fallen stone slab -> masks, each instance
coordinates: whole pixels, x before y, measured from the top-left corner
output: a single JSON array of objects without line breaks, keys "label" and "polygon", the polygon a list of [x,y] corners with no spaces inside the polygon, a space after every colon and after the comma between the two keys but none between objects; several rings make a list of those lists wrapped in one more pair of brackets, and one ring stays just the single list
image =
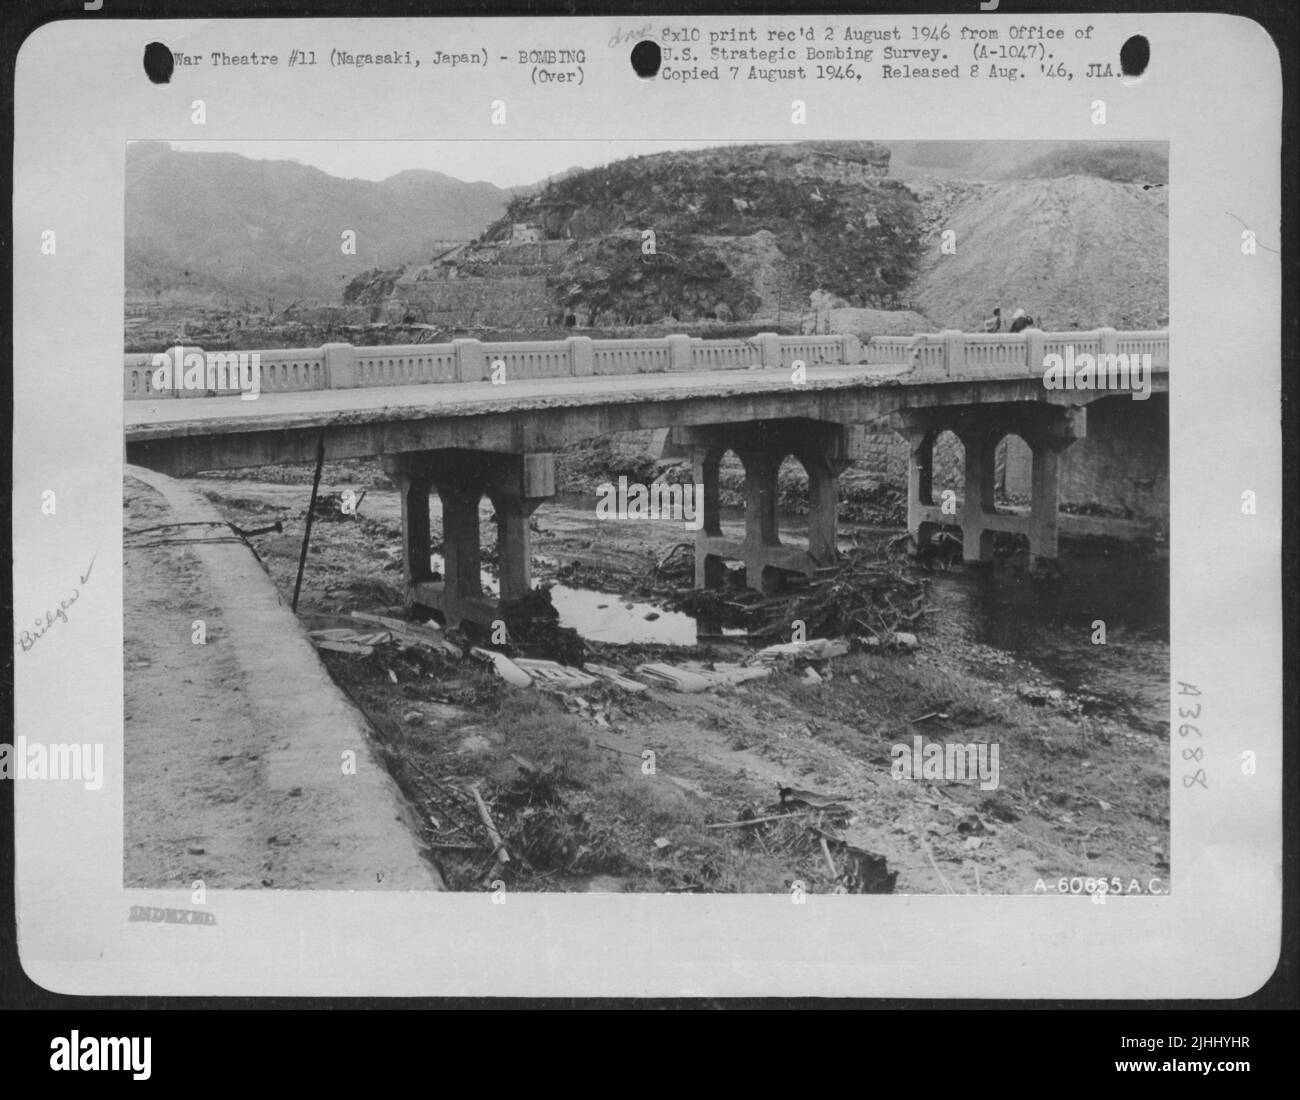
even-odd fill
[{"label": "fallen stone slab", "polygon": [[550,660],[521,658],[515,658],[514,664],[525,671],[538,684],[569,688],[585,687],[597,683],[597,677]]},{"label": "fallen stone slab", "polygon": [[375,646],[351,640],[332,640],[326,639],[315,642],[318,649],[364,657],[373,654]]},{"label": "fallen stone slab", "polygon": [[695,673],[706,678],[715,686],[728,686],[768,677],[772,674],[773,669],[769,666],[749,666],[717,662],[710,668],[691,663],[684,666],[685,670]]},{"label": "fallen stone slab", "polygon": [[777,644],[766,647],[754,655],[756,660],[763,661],[775,660],[784,657],[804,657],[822,660],[847,655],[849,651],[849,644],[845,640],[820,638],[794,642]]},{"label": "fallen stone slab", "polygon": [[475,647],[469,650],[471,656],[493,667],[499,677],[512,687],[527,687],[532,685],[534,679],[506,655],[498,652]]},{"label": "fallen stone slab", "polygon": [[698,693],[706,691],[715,684],[702,674],[661,663],[647,663],[638,666],[634,671],[649,681],[651,685],[684,693]]},{"label": "fallen stone slab", "polygon": [[625,676],[618,670],[609,666],[587,662],[584,666],[584,671],[592,673],[601,679],[618,687],[627,692],[634,694],[644,694],[648,689],[646,684],[633,680]]},{"label": "fallen stone slab", "polygon": [[876,649],[883,649],[896,648],[910,651],[919,648],[920,643],[918,638],[915,634],[906,632],[896,632],[884,638],[876,637],[866,637],[861,639],[861,643],[865,648]]}]

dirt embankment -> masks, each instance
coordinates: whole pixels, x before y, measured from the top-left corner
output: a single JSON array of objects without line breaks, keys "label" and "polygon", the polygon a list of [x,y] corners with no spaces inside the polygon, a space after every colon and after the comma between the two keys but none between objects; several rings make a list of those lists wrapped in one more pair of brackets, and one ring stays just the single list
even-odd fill
[{"label": "dirt embankment", "polygon": [[1168,324],[1168,190],[1083,176],[1070,177],[985,183],[950,181],[910,181],[907,185],[923,202],[926,239],[937,241],[945,229],[954,232],[955,253],[945,255],[938,246],[926,249],[908,295],[913,307],[942,326],[972,331],[999,305],[1007,316],[1020,306],[1046,330],[1088,329],[1105,326],[1121,329],[1156,328]]},{"label": "dirt embankment", "polygon": [[[252,553],[217,515],[179,483],[142,472],[124,480],[125,550],[124,619],[124,882],[133,887],[190,888],[194,880],[222,888],[440,889],[437,873],[422,856],[402,815],[410,815],[387,773],[372,755],[366,723],[330,682]],[[350,772],[341,762],[345,751],[353,755]]]}]

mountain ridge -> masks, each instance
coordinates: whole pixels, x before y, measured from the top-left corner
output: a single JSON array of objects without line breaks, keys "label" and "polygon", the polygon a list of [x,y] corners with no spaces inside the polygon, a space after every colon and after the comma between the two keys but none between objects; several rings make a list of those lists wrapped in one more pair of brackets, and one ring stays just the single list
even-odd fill
[{"label": "mountain ridge", "polygon": [[[470,240],[501,213],[512,193],[487,182],[468,183],[429,169],[407,169],[381,181],[342,178],[291,160],[258,160],[227,152],[180,152],[163,143],[143,142],[128,146],[126,168],[125,243],[127,294],[146,298],[181,292],[196,298],[237,304],[272,297],[283,305],[293,300],[338,301],[343,283],[365,267],[425,259],[441,241]],[[345,253],[343,233],[355,233],[355,253]]]}]

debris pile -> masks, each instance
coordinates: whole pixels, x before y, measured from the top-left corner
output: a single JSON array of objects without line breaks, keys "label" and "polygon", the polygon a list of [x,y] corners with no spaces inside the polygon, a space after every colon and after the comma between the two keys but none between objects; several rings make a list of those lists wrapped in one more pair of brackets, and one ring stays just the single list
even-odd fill
[{"label": "debris pile", "polygon": [[[450,889],[565,888],[580,880],[616,881],[633,872],[626,853],[637,841],[617,815],[612,818],[588,783],[570,779],[563,761],[540,766],[513,751],[514,776],[445,774],[408,752],[400,754],[399,781],[421,814],[426,843]],[[432,623],[422,625],[380,613],[352,612],[356,626],[316,629],[310,634],[317,647],[370,665],[369,676],[402,684],[411,698],[429,699],[428,683],[435,680],[440,697],[463,706],[465,691],[529,686],[552,695],[566,712],[596,727],[610,729],[624,716],[623,704],[661,690],[688,693],[736,690],[748,681],[769,677],[782,665],[830,677],[829,662],[850,651],[846,640],[820,638],[773,644],[753,653],[743,662],[645,660],[631,671],[594,661],[584,667],[459,643]],[[655,837],[651,868],[662,888],[675,891],[731,891],[751,881],[745,860],[758,857],[818,893],[892,893],[896,877],[882,857],[852,844],[842,833],[854,821],[850,795],[820,793],[779,785],[777,802],[765,808],[746,807],[735,821],[713,822],[691,840],[676,833]],[[395,744],[422,721],[417,709],[387,735]],[[481,664],[492,678],[464,674]]]},{"label": "debris pile", "polygon": [[418,646],[437,651],[457,659],[461,659],[462,651],[448,640],[434,622],[422,625],[389,616],[353,611],[350,617],[359,622],[384,628],[380,630],[370,630],[339,628],[312,630],[309,636],[318,648],[368,657],[377,645],[396,644],[401,650]]},{"label": "debris pile", "polygon": [[850,554],[828,575],[764,609],[761,620],[752,633],[761,637],[788,636],[791,622],[801,621],[808,635],[839,637],[849,635],[893,641],[895,635],[913,626],[924,613],[925,583],[909,576],[904,565],[860,549]]},{"label": "debris pile", "polygon": [[697,662],[685,662],[677,666],[661,662],[651,662],[637,666],[635,672],[653,685],[665,689],[688,694],[703,692],[717,687],[726,686],[769,675],[771,670],[766,668],[752,668],[736,664],[715,663],[711,669]]},{"label": "debris pile", "polygon": [[350,491],[346,493],[338,492],[320,493],[315,501],[314,516],[317,521],[334,522],[356,520],[360,518],[358,510],[368,491],[363,489],[360,494]]},{"label": "debris pile", "polygon": [[760,813],[747,807],[735,821],[710,824],[708,829],[738,831],[742,847],[773,854],[780,853],[800,869],[804,889],[809,892],[872,894],[893,894],[898,871],[889,871],[886,858],[851,844],[831,830],[849,820],[848,808],[833,797],[781,787],[781,803]]},{"label": "debris pile", "polygon": [[672,606],[702,619],[746,627],[750,640],[772,640],[789,637],[793,624],[801,621],[806,636],[858,638],[864,646],[916,648],[915,625],[926,612],[924,580],[910,576],[904,564],[862,548],[847,554],[842,562],[803,585],[784,593],[767,595],[743,588],[691,589],[678,592]]},{"label": "debris pile", "polygon": [[[511,688],[533,687],[557,694],[569,711],[594,720],[599,725],[608,725],[608,699],[646,694],[650,688],[688,694],[727,689],[770,676],[779,664],[788,663],[812,683],[830,676],[825,662],[849,652],[849,642],[822,638],[769,645],[739,662],[680,660],[675,663],[649,660],[635,666],[631,673],[607,664],[579,661],[571,666],[554,660],[520,656],[516,645],[500,648],[457,644],[433,621],[422,625],[381,614],[353,611],[351,617],[369,628],[329,628],[310,631],[309,637],[318,649],[365,658],[384,646],[395,646],[399,653],[417,649],[456,661],[469,658],[480,663]],[[553,627],[563,637],[566,628]]]},{"label": "debris pile", "polygon": [[553,876],[617,874],[626,870],[621,848],[612,829],[593,823],[584,803],[590,798],[556,766],[543,767],[512,753],[519,770],[512,780],[487,786],[450,778],[436,780],[424,774],[420,785],[432,835],[429,846],[436,854],[445,880],[452,890],[491,888],[498,882],[544,887]]},{"label": "debris pile", "polygon": [[516,600],[501,602],[499,610],[510,644],[503,647],[510,656],[522,651],[544,654],[548,658],[566,665],[581,665],[586,655],[586,646],[577,630],[559,625],[559,613],[554,606],[548,586],[542,585]]}]

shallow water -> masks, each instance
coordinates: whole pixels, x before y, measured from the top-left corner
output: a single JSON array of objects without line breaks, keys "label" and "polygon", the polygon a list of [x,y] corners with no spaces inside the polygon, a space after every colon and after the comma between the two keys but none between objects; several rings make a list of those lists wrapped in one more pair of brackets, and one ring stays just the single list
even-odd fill
[{"label": "shallow water", "polygon": [[[932,577],[927,605],[938,609],[926,618],[923,632],[961,643],[993,647],[1033,665],[1068,692],[1097,697],[1090,709],[1124,718],[1132,725],[1157,734],[1167,727],[1169,680],[1169,574],[1167,561],[1142,558],[1125,548],[1106,556],[1065,543],[1060,561],[1065,577],[1054,582],[1034,579],[1025,574],[1023,557],[1002,562],[987,570],[939,572]],[[1105,644],[1093,643],[1100,623],[1105,625]]]},{"label": "shallow water", "polygon": [[[1061,551],[1062,579],[1035,579],[1026,572],[1026,554],[1014,555],[984,569],[940,568],[929,574],[926,606],[934,609],[918,626],[923,640],[928,635],[956,647],[991,647],[1036,667],[1046,680],[1084,698],[1086,710],[1113,715],[1154,734],[1163,731],[1168,720],[1169,632],[1169,562],[1123,545],[1109,547],[1065,542]],[[698,624],[693,616],[600,592],[555,583],[551,593],[562,622],[593,640],[615,643],[649,642],[692,645],[700,632],[715,633],[716,625]],[[896,529],[845,527],[840,536],[845,550],[856,540],[873,545],[901,532]],[[797,542],[803,534],[798,516],[781,520],[785,541]],[[988,662],[985,673],[1000,678],[996,663]],[[1093,643],[1104,623],[1105,644]]]},{"label": "shallow water", "polygon": [[[576,628],[583,637],[593,641],[620,644],[661,644],[691,646],[697,643],[697,624],[695,618],[684,613],[671,611],[651,603],[629,600],[617,594],[572,586],[556,582],[546,582],[562,626]],[[495,596],[499,590],[497,578],[486,569],[480,574],[484,590]],[[442,556],[434,553],[431,557],[431,568],[439,574],[443,568]]]}]

